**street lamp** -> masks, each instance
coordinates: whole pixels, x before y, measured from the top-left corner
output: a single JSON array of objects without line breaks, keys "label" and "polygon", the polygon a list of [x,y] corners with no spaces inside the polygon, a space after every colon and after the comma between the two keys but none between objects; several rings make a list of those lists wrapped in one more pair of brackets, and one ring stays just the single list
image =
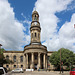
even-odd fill
[{"label": "street lamp", "polygon": [[70,72],[71,70],[71,61],[70,63]]}]

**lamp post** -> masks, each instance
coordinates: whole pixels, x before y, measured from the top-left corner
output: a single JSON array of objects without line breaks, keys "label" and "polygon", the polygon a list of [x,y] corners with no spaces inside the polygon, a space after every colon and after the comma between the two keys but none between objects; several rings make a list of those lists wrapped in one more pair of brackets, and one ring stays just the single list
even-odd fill
[{"label": "lamp post", "polygon": [[61,48],[60,50],[60,75],[61,73]]},{"label": "lamp post", "polygon": [[71,70],[71,61],[70,63],[70,72]]}]

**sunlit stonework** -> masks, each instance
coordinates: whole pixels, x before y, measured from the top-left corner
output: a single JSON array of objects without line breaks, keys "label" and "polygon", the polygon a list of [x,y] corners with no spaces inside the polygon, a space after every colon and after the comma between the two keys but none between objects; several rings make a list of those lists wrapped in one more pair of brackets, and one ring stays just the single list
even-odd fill
[{"label": "sunlit stonework", "polygon": [[32,69],[36,70],[41,69],[49,69],[47,68],[52,69],[53,69],[53,67],[49,62],[48,57],[53,53],[49,51],[47,51],[47,47],[41,44],[40,37],[41,29],[39,21],[39,15],[37,11],[34,11],[32,14],[32,20],[30,29],[31,35],[31,40],[30,44],[24,47],[24,51],[4,51],[4,54],[5,58],[9,59],[15,62],[12,64],[13,63],[9,64],[5,64],[4,67],[7,67],[9,69],[19,68],[28,69]]}]

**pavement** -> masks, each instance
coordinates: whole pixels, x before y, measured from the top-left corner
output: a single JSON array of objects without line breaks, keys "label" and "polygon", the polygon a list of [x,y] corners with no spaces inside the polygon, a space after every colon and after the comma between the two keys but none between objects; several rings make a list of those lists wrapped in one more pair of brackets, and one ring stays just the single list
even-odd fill
[{"label": "pavement", "polygon": [[26,71],[23,73],[13,73],[10,75],[69,75],[69,71],[66,72],[65,70],[65,72],[60,74],[60,71],[46,71],[48,72],[44,71],[41,71],[37,72],[39,71],[27,72]]}]

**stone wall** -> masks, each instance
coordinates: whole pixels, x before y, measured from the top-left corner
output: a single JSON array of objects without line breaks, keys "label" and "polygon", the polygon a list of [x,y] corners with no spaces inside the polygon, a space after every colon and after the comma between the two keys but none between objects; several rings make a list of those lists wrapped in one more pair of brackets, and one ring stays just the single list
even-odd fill
[{"label": "stone wall", "polygon": [[[25,68],[25,57],[23,51],[6,51],[3,53],[5,58],[7,57],[5,56],[9,56],[9,59],[13,61],[13,63],[2,65],[5,67],[9,70],[10,69],[11,70],[12,69],[19,68],[17,67],[21,68],[21,66],[24,70]],[[20,61],[20,56],[23,56],[23,62]],[[16,56],[16,62],[14,62],[13,57]],[[23,68],[22,66],[23,64]],[[15,67],[15,65],[16,65],[16,66]]]}]

